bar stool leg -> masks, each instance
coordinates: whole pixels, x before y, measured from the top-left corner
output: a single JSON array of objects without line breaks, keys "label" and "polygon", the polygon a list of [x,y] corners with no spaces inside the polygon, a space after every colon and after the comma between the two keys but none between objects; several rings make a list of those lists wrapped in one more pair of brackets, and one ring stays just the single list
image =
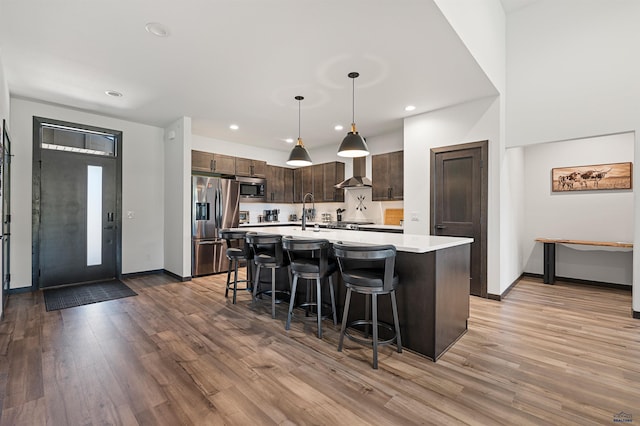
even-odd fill
[{"label": "bar stool leg", "polygon": [[291,295],[289,307],[285,329],[288,330],[290,329],[290,325],[295,304],[295,299],[296,291],[297,287],[298,277],[296,274],[293,279],[292,288],[292,293]]},{"label": "bar stool leg", "polygon": [[256,268],[256,273],[254,279],[254,283],[252,297],[254,302],[257,296],[257,290],[259,285],[260,273],[261,266],[259,263]]},{"label": "bar stool leg", "polygon": [[371,295],[372,303],[372,314],[373,344],[373,368],[378,370],[378,322],[377,301],[377,297],[376,293]]},{"label": "bar stool leg", "polygon": [[233,304],[236,304],[237,287],[238,279],[238,265],[239,261],[236,259],[234,263],[235,263],[234,272],[234,279],[233,298]]},{"label": "bar stool leg", "polygon": [[333,321],[334,325],[337,325],[337,316],[335,300],[335,296],[334,292],[333,281],[331,276],[328,277],[329,283],[330,293],[332,308]]},{"label": "bar stool leg", "polygon": [[[371,318],[370,314],[371,310],[370,305],[371,307],[371,302],[369,297],[365,294],[365,321],[369,321]],[[369,338],[369,323],[365,324],[364,334],[365,338]]]},{"label": "bar stool leg", "polygon": [[271,268],[271,284],[272,290],[271,295],[272,301],[271,299],[272,309],[272,318],[275,319],[276,317],[276,268]]},{"label": "bar stool leg", "polygon": [[338,347],[338,351],[341,352],[343,347],[344,336],[346,328],[348,316],[350,302],[352,290],[348,287],[345,302],[344,310],[343,314],[341,328]]},{"label": "bar stool leg", "polygon": [[231,268],[228,269],[226,284],[225,297],[226,299],[228,296],[230,281]]},{"label": "bar stool leg", "polygon": [[395,290],[390,293],[392,301],[392,306],[394,321],[396,336],[396,344],[398,353],[402,353],[402,343],[400,331],[398,312],[396,299]]},{"label": "bar stool leg", "polygon": [[317,332],[318,338],[322,339],[322,328],[321,324],[322,320],[322,314],[321,309],[322,305],[321,300],[321,282],[320,277],[316,278],[316,292],[317,314],[317,326],[318,330]]}]

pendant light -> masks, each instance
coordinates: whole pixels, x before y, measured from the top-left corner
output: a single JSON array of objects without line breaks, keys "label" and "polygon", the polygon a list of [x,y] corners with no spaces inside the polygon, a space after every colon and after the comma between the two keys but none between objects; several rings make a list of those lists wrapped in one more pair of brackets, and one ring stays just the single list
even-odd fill
[{"label": "pendant light", "polygon": [[352,79],[352,117],[351,130],[343,140],[338,151],[338,155],[344,157],[363,157],[369,155],[368,147],[363,137],[357,132],[355,122],[355,79],[360,76],[358,72],[351,72],[347,76]]},{"label": "pendant light", "polygon": [[305,98],[302,96],[296,96],[295,98],[298,102],[299,106],[298,123],[299,132],[298,133],[298,137],[296,145],[292,150],[286,164],[292,166],[308,166],[312,164],[312,162],[308,152],[304,146],[303,142],[300,136],[300,117],[301,101]]}]

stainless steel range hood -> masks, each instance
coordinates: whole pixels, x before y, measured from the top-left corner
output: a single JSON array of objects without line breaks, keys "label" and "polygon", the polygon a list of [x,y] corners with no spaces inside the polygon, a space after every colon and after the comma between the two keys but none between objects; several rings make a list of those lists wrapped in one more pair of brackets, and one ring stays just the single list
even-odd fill
[{"label": "stainless steel range hood", "polygon": [[366,164],[366,157],[362,157],[358,158],[353,158],[353,176],[333,186],[338,189],[347,188],[369,187],[373,186],[371,180],[365,176]]}]

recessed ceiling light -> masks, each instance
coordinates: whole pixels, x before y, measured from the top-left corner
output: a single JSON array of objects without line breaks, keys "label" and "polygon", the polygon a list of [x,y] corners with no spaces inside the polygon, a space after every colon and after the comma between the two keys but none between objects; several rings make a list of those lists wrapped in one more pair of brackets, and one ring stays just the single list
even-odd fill
[{"label": "recessed ceiling light", "polygon": [[117,91],[112,90],[109,90],[105,91],[105,95],[106,94],[113,97],[122,97],[123,95],[122,93]]},{"label": "recessed ceiling light", "polygon": [[285,142],[288,143],[293,143],[294,141],[294,139],[290,138],[285,139]]},{"label": "recessed ceiling light", "polygon": [[409,105],[405,107],[405,111],[412,111],[416,109],[416,107],[412,105]]},{"label": "recessed ceiling light", "polygon": [[239,128],[239,126],[235,124],[232,124],[228,127],[232,130],[238,130]]},{"label": "recessed ceiling light", "polygon": [[339,131],[343,130],[343,126],[341,125],[335,125],[334,128],[334,130]]},{"label": "recessed ceiling light", "polygon": [[145,28],[147,32],[148,32],[158,37],[168,37],[170,34],[169,28],[166,26],[160,23],[155,22],[151,22],[151,23],[146,24]]}]

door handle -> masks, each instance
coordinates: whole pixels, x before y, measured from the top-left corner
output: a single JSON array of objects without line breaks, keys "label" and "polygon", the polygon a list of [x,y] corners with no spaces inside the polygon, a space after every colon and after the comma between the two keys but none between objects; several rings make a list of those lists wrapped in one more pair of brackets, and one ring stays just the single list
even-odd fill
[{"label": "door handle", "polygon": [[213,245],[217,243],[214,241],[203,241],[196,243],[199,245]]}]

